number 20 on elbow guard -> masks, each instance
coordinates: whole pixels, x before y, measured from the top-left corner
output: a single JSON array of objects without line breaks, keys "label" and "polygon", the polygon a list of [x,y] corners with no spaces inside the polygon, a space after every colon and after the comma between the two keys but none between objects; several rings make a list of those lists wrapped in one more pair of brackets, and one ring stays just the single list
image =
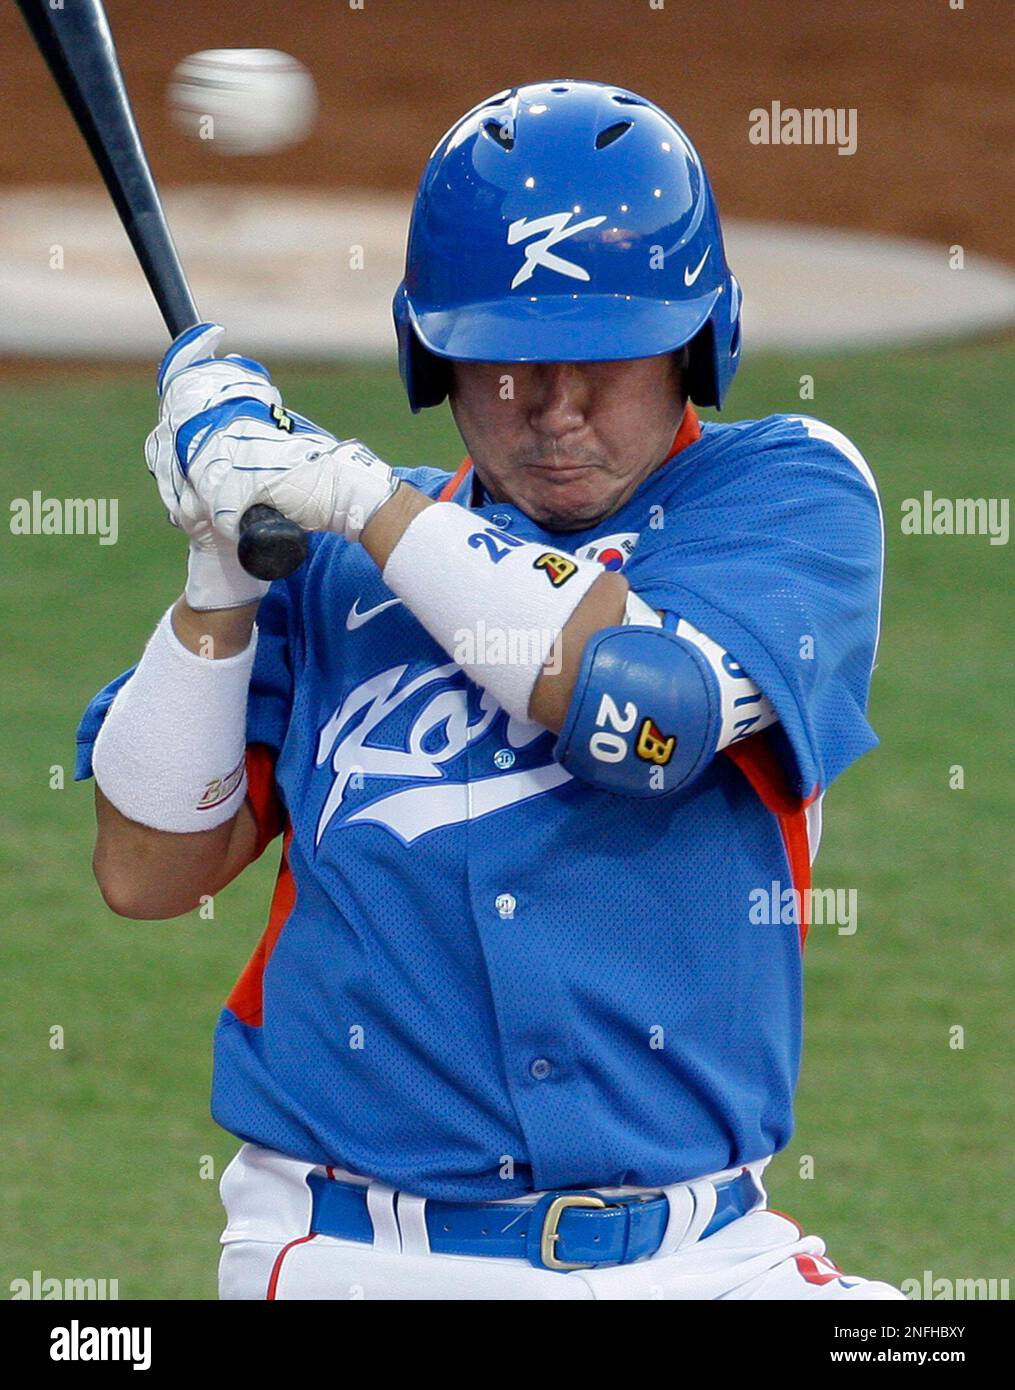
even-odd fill
[{"label": "number 20 on elbow guard", "polygon": [[[610,696],[604,695],[601,699],[596,718],[596,730],[590,738],[589,751],[598,761],[606,763],[619,763],[626,757],[631,747],[631,736],[640,717],[634,702],[626,702],[622,712]],[[669,763],[677,746],[677,735],[665,736],[649,716],[641,720],[634,742],[635,757],[657,766],[664,766]]]}]

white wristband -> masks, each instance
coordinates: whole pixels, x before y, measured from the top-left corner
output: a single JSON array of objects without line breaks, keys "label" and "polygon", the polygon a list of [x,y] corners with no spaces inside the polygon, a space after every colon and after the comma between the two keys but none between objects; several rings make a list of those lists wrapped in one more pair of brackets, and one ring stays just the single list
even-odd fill
[{"label": "white wristband", "polygon": [[484,687],[509,714],[526,721],[531,694],[559,635],[588,589],[606,570],[596,562],[583,561],[543,543],[522,541],[454,503],[437,503],[418,513],[394,548],[382,573],[385,584],[404,601],[422,625],[474,682]]},{"label": "white wristband", "polygon": [[184,647],[172,629],[171,610],[163,616],[130,679],[120,688],[95,741],[92,766],[98,786],[114,807],[130,820],[163,832],[188,833],[210,829],[233,818],[246,795],[245,738],[247,694],[257,641],[256,627],[245,651],[219,661],[199,656]]}]

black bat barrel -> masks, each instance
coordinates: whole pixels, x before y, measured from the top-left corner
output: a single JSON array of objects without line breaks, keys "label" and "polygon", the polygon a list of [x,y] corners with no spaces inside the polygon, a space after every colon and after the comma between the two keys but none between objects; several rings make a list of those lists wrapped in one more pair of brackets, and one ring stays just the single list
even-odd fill
[{"label": "black bat barrel", "polygon": [[[97,164],[172,338],[201,321],[174,245],[133,114],[105,11],[99,0],[66,0],[54,9],[47,0],[15,0]],[[239,557],[247,572],[261,579],[280,579],[295,570],[306,556],[307,538],[301,528],[270,507],[250,508],[241,519]]]}]

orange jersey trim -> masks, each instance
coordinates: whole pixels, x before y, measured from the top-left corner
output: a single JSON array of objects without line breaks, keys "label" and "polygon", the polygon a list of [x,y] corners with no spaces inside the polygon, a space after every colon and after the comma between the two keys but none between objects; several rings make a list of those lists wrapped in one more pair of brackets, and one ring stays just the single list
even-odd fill
[{"label": "orange jersey trim", "polygon": [[764,730],[723,750],[725,755],[740,769],[766,808],[776,816],[787,857],[793,887],[801,904],[800,943],[803,949],[809,927],[811,864],[806,809],[816,798],[817,790],[804,800],[791,791],[783,768],[773,752]]},{"label": "orange jersey trim", "polygon": [[263,744],[249,744],[246,751],[247,787],[247,801],[254,816],[257,829],[255,857],[259,857],[273,839],[283,831],[286,823],[285,812],[277,793],[274,774],[276,757],[273,749]]},{"label": "orange jersey trim", "polygon": [[263,974],[279,937],[295,906],[296,898],[295,882],[289,864],[288,853],[293,831],[290,825],[285,833],[281,863],[272,900],[267,926],[258,944],[226,1001],[226,1006],[240,1022],[256,1027],[263,1025]]},{"label": "orange jersey trim", "polygon": [[266,929],[225,1004],[241,1022],[258,1027],[263,1024],[263,973],[279,936],[294,907],[296,898],[295,884],[289,866],[289,851],[292,829],[278,795],[274,779],[275,751],[263,744],[252,744],[247,747],[248,800],[257,828],[255,859],[279,833],[284,833],[282,856]]},{"label": "orange jersey trim", "polygon": [[467,455],[454,474],[450,476],[447,482],[441,490],[437,500],[441,502],[449,501],[465,479],[472,467],[472,460]]}]

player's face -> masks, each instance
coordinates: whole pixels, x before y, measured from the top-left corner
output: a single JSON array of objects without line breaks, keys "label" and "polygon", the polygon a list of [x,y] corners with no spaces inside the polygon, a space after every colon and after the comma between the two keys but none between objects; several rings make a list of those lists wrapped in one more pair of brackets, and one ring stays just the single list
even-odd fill
[{"label": "player's face", "polygon": [[684,398],[677,354],[642,359],[585,363],[454,363],[450,400],[454,418],[480,478],[494,499],[516,505],[547,530],[586,530],[621,507],[648,474],[665,459],[683,414]]}]

